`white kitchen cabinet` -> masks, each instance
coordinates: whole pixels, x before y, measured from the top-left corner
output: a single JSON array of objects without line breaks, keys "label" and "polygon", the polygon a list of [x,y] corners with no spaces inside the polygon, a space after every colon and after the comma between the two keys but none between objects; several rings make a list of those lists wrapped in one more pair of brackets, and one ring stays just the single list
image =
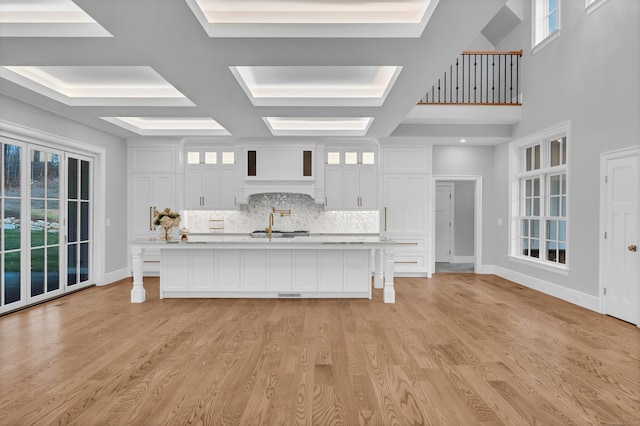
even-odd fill
[{"label": "white kitchen cabinet", "polygon": [[378,206],[377,164],[375,160],[376,154],[375,150],[327,149],[325,171],[325,209],[330,210],[376,210]]},{"label": "white kitchen cabinet", "polygon": [[[356,247],[350,244],[342,246],[340,242],[328,242],[340,248],[325,248],[325,243],[319,242],[315,248],[303,242],[301,246],[293,240],[280,244],[253,240],[236,243],[223,240],[219,243],[208,243],[194,245],[179,243],[158,245],[162,257],[161,268],[160,297],[167,297],[346,297],[371,298],[372,281],[370,260],[373,248],[365,243]],[[387,248],[392,243],[373,241],[375,249]],[[240,249],[225,249],[227,244],[244,247]],[[156,244],[143,243],[145,252]],[[393,282],[392,276],[388,282]]]},{"label": "white kitchen cabinet", "polygon": [[427,216],[428,188],[429,180],[427,175],[396,175],[384,175],[383,182],[384,203],[382,215],[383,219],[383,230],[388,233],[400,233],[423,234],[427,232]]},{"label": "white kitchen cabinet", "polygon": [[236,208],[236,194],[237,178],[235,162],[235,150],[205,149],[198,150],[186,149],[186,157],[184,187],[184,205],[186,210],[227,210]]},{"label": "white kitchen cabinet", "polygon": [[430,219],[429,208],[429,193],[431,174],[430,153],[431,147],[410,146],[402,147],[394,146],[392,147],[383,147],[382,164],[382,170],[383,200],[381,214],[381,228],[383,235],[396,242],[396,251],[394,259],[394,270],[396,274],[410,276],[431,276],[428,237]]},{"label": "white kitchen cabinet", "polygon": [[172,173],[132,173],[130,176],[130,184],[131,192],[130,196],[131,214],[131,233],[134,238],[156,236],[158,232],[153,225],[154,209],[159,211],[169,208],[173,210],[177,210],[176,197],[175,175]]},{"label": "white kitchen cabinet", "polygon": [[[177,156],[175,147],[159,141],[151,146],[146,144],[142,146],[130,145],[128,149],[128,194],[129,238],[132,240],[158,237],[159,232],[153,224],[154,210],[161,210],[168,208],[176,211],[180,208],[177,197],[176,173]],[[160,250],[151,249],[144,252],[142,258],[142,270],[144,275],[159,275],[161,262]]]},{"label": "white kitchen cabinet", "polygon": [[[132,239],[157,237],[159,232],[153,224],[154,211],[169,208],[173,210],[177,210],[175,177],[174,173],[130,173],[130,196],[129,201],[131,218],[130,223],[130,234]],[[143,261],[143,271],[145,275],[156,275],[160,273],[160,250],[149,250],[144,252]]]}]

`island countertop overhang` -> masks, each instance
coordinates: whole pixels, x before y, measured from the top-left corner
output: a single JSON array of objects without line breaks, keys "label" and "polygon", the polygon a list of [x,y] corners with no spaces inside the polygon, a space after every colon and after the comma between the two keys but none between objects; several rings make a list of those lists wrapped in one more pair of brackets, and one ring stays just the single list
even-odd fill
[{"label": "island countertop overhang", "polygon": [[308,236],[285,238],[256,238],[246,234],[190,234],[187,241],[174,240],[164,241],[156,238],[146,239],[139,239],[130,241],[131,246],[144,246],[159,249],[172,249],[187,248],[191,249],[204,248],[260,248],[264,249],[281,248],[313,248],[318,249],[339,247],[347,249],[351,246],[355,248],[390,248],[395,246],[395,242],[379,235],[365,234],[312,234]]}]

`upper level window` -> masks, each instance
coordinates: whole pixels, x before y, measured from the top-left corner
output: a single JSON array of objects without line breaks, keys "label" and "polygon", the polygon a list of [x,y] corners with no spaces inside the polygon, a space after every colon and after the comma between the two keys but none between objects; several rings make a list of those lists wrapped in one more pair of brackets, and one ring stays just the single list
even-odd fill
[{"label": "upper level window", "polygon": [[568,227],[567,204],[567,141],[566,132],[560,133],[555,132],[517,145],[512,148],[514,165],[513,170],[514,174],[512,183],[514,204],[512,208],[513,217],[511,254],[516,258],[533,260],[537,262],[559,266],[566,266],[568,249],[567,231]]},{"label": "upper level window", "polygon": [[560,24],[560,0],[533,0],[533,46],[535,47],[546,41],[549,41],[559,34]]}]

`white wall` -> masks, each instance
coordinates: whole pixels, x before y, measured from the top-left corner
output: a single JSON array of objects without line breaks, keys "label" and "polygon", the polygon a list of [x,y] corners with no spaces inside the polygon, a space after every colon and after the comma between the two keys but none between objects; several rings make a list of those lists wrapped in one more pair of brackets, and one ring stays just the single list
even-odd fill
[{"label": "white wall", "polygon": [[[583,0],[562,1],[560,37],[534,55],[531,54],[531,9],[529,4],[524,9],[525,20],[497,49],[506,50],[525,48],[522,66],[522,84],[524,93],[522,120],[514,129],[514,139],[525,137],[565,121],[571,121],[571,136],[569,148],[569,258],[570,272],[567,276],[508,261],[508,226],[497,227],[493,248],[495,265],[593,296],[597,296],[598,284],[599,211],[598,206],[599,176],[599,157],[601,153],[640,144],[640,14],[640,0],[619,0],[607,2],[592,14],[586,15]],[[504,144],[495,148],[495,203],[498,207],[496,217],[508,220],[508,145]]]},{"label": "white wall", "polygon": [[105,163],[106,181],[106,218],[110,219],[111,225],[106,231],[105,241],[96,241],[96,244],[104,244],[105,256],[104,272],[108,274],[127,268],[128,253],[127,238],[127,225],[126,146],[124,140],[102,132],[5,96],[0,95],[0,119],[15,124],[104,149],[106,153]]}]

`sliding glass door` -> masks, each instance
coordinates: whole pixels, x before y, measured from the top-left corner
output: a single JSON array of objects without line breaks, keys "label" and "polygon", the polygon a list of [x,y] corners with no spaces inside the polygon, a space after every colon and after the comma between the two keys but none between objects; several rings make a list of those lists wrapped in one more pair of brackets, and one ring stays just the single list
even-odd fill
[{"label": "sliding glass door", "polygon": [[92,255],[93,251],[92,226],[93,161],[90,157],[0,137],[0,214],[2,221],[0,232],[0,313],[45,300],[93,284]]}]

